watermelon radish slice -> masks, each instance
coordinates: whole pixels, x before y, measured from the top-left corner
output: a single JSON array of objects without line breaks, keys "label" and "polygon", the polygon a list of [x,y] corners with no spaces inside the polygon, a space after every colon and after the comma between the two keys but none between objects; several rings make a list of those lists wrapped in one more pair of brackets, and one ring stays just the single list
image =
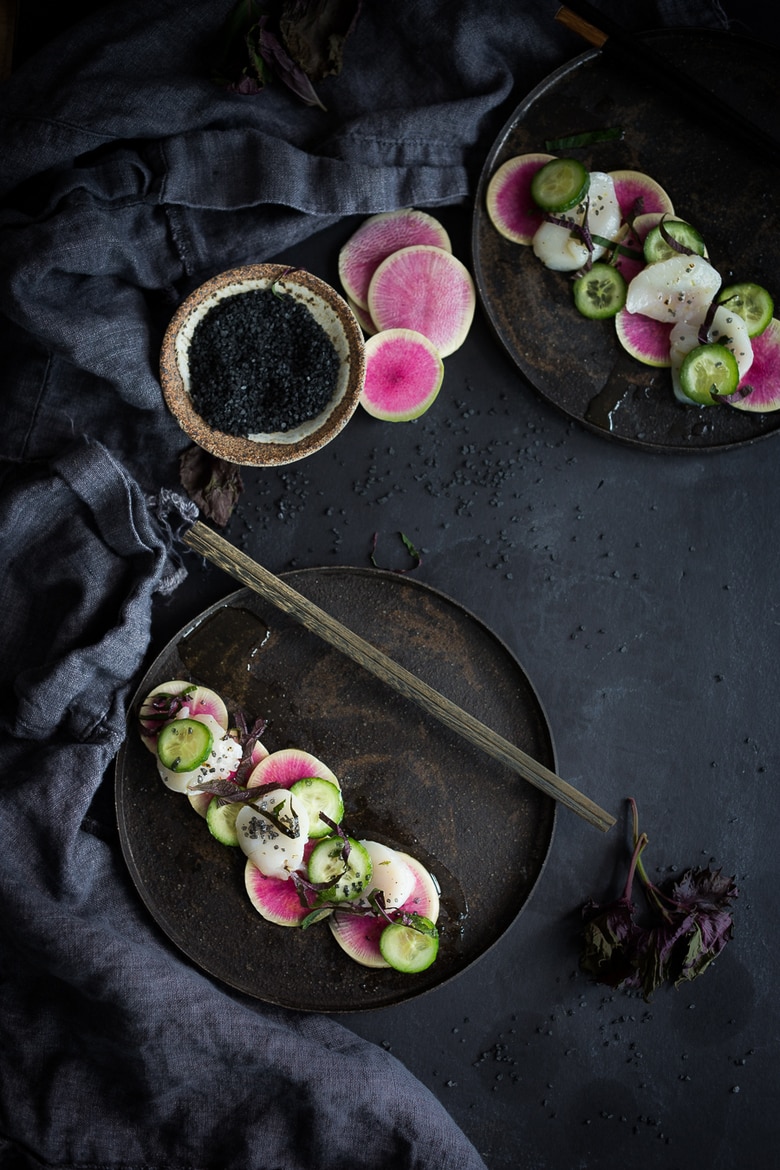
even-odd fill
[{"label": "watermelon radish slice", "polygon": [[366,219],[340,250],[338,261],[339,278],[347,297],[362,310],[368,310],[368,290],[371,278],[381,262],[395,251],[409,246],[421,244],[438,247],[448,252],[452,250],[448,233],[435,217],[428,213],[414,208],[407,208],[394,211],[379,213]]},{"label": "watermelon radish slice", "polygon": [[670,196],[658,182],[642,172],[624,169],[609,172],[614,184],[616,196],[624,219],[629,220],[636,216],[654,212],[661,213],[674,214],[674,208]]},{"label": "watermelon radish slice", "polygon": [[780,320],[774,317],[763,332],[752,338],[753,360],[751,367],[739,383],[737,392],[725,399],[729,405],[744,411],[768,412],[780,409]]},{"label": "watermelon radish slice", "polygon": [[[387,918],[370,914],[366,915],[336,911],[328,919],[330,928],[338,944],[351,958],[365,966],[375,968],[389,968],[389,964],[382,956],[378,942],[387,923]],[[404,912],[418,914],[435,922],[438,918],[440,902],[437,886],[431,875],[419,861],[408,854],[397,851],[402,859],[411,869],[414,875],[414,888],[398,912],[393,912],[393,918]]]},{"label": "watermelon radish slice", "polygon": [[422,415],[434,402],[442,384],[444,373],[444,364],[435,346],[422,334],[414,330],[397,328],[384,330],[368,338],[365,343],[365,378],[359,401],[367,412],[378,419],[396,422],[414,419]]},{"label": "watermelon radish slice", "polygon": [[288,789],[297,781],[306,778],[318,778],[328,780],[340,789],[340,783],[330,768],[315,756],[301,749],[293,748],[286,748],[269,753],[262,759],[249,775],[245,786],[249,788],[265,785]]},{"label": "watermelon radish slice", "polygon": [[371,279],[368,292],[368,309],[379,331],[390,329],[409,329],[423,334],[435,347],[442,358],[457,350],[465,340],[473,320],[476,304],[476,294],[473,279],[464,264],[450,252],[431,245],[417,245],[399,249],[382,261]]},{"label": "watermelon radish slice", "polygon": [[529,153],[508,159],[492,175],[486,190],[486,209],[490,220],[501,235],[513,242],[523,245],[531,244],[534,234],[543,221],[544,214],[531,197],[531,183],[537,172],[548,162],[553,161],[554,155],[542,153]]},{"label": "watermelon radish slice", "polygon": [[164,723],[177,716],[194,717],[200,714],[211,715],[225,732],[228,727],[228,711],[221,697],[214,691],[185,680],[178,679],[163,683],[152,689],[143,701],[139,710],[140,733],[142,741],[149,750],[156,754],[157,736]]},{"label": "watermelon radish slice", "polygon": [[[306,890],[303,896],[307,904],[302,903],[299,888],[294,880],[265,876],[251,860],[247,859],[244,872],[245,887],[250,901],[259,914],[269,922],[280,926],[291,927],[299,927],[316,900],[316,892]],[[304,850],[304,868],[309,855],[316,843],[310,840]]]},{"label": "watermelon radish slice", "polygon": [[348,305],[365,335],[370,336],[376,332],[376,326],[371,317],[368,309],[360,306],[349,297],[346,297]]},{"label": "watermelon radish slice", "polygon": [[675,322],[661,322],[639,313],[631,313],[624,308],[619,311],[615,318],[615,326],[617,337],[624,349],[636,359],[646,365],[658,368],[665,368],[671,366],[670,349],[670,335]]}]

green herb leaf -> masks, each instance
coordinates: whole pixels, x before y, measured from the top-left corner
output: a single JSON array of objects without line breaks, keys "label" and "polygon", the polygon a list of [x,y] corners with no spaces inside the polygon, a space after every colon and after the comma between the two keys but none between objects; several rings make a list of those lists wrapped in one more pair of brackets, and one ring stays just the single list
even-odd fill
[{"label": "green herb leaf", "polygon": [[[422,561],[421,555],[409,538],[402,531],[398,534],[410,557],[415,560],[415,564],[408,568],[398,568],[390,569],[390,571],[402,574],[408,572],[412,569],[418,568]],[[374,533],[372,544],[371,562],[375,567],[380,568],[375,555],[378,542],[378,533]]]},{"label": "green herb leaf", "polygon": [[545,150],[552,152],[586,146],[606,141],[622,139],[625,131],[620,127],[614,127],[582,132],[545,141]]}]

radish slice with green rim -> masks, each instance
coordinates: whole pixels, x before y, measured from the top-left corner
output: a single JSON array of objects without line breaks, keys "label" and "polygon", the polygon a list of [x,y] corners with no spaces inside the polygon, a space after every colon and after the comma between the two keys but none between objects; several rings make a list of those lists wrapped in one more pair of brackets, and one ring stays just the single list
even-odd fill
[{"label": "radish slice with green rim", "polygon": [[414,208],[406,208],[393,211],[378,213],[366,219],[341,248],[338,260],[339,278],[347,297],[363,310],[368,310],[368,291],[371,278],[381,262],[395,251],[409,246],[421,244],[435,246],[451,253],[451,243],[448,233],[435,217],[428,213]]},{"label": "radish slice with green rim", "polygon": [[366,336],[370,336],[377,332],[376,327],[367,309],[360,306],[350,298],[346,297],[347,303],[363,332]]},{"label": "radish slice with green rim", "polygon": [[247,788],[270,784],[276,787],[289,789],[298,780],[314,777],[330,781],[339,789],[341,784],[330,768],[313,754],[297,748],[285,748],[270,753],[263,758],[250,774],[247,780]]},{"label": "radish slice with green rim", "polygon": [[186,680],[178,679],[160,684],[151,690],[141,704],[138,715],[142,742],[154,754],[157,750],[157,737],[161,728],[167,720],[183,715],[193,717],[199,714],[211,715],[225,732],[228,727],[228,713],[224,701],[215,691]]},{"label": "radish slice with green rim", "polygon": [[[332,934],[345,953],[364,966],[376,968],[390,968],[381,954],[379,940],[388,921],[384,916],[366,915],[335,911],[328,920]],[[403,912],[420,914],[434,922],[438,919],[440,904],[438,888],[431,874],[417,859],[398,850],[399,857],[412,869],[415,880],[412,892],[398,912],[394,912],[394,917]]]},{"label": "radish slice with green rim", "polygon": [[[270,923],[287,927],[298,927],[310,912],[316,899],[316,894],[312,891],[304,891],[305,906],[301,900],[300,890],[294,879],[283,879],[265,876],[251,860],[247,858],[244,875],[245,887],[251,903],[260,915]],[[304,851],[304,861],[313,847],[313,843],[309,842]],[[323,917],[328,913],[323,908]]]},{"label": "radish slice with green rim", "polygon": [[529,245],[543,218],[543,213],[531,197],[531,186],[534,176],[556,156],[544,153],[528,153],[505,160],[492,175],[486,190],[486,207],[489,218],[498,232],[507,239],[520,245]]},{"label": "radish slice with green rim", "polygon": [[422,415],[432,404],[438,395],[444,377],[444,364],[436,348],[429,339],[417,331],[401,328],[384,330],[367,339],[364,346],[365,360],[365,378],[359,401],[367,412],[378,419],[397,422],[414,419]]},{"label": "radish slice with green rim", "polygon": [[666,191],[656,180],[641,172],[628,169],[621,169],[609,172],[613,180],[615,191],[622,214],[625,219],[653,212],[675,214],[671,198]]},{"label": "radish slice with green rim", "polygon": [[752,339],[753,359],[751,367],[741,380],[736,393],[725,400],[730,406],[744,411],[757,413],[770,412],[780,409],[780,320],[773,318],[768,326],[759,334]]},{"label": "radish slice with green rim", "polygon": [[379,331],[390,329],[409,329],[423,334],[435,347],[442,359],[457,350],[464,342],[471,326],[476,306],[476,292],[471,274],[462,262],[450,252],[428,245],[418,245],[400,249],[385,259],[378,267],[371,280],[368,293],[369,312]]},{"label": "radish slice with green rim", "polygon": [[674,322],[661,322],[641,314],[622,309],[615,317],[615,328],[618,339],[625,350],[637,360],[646,365],[657,368],[665,368],[671,366],[670,351],[670,336]]}]

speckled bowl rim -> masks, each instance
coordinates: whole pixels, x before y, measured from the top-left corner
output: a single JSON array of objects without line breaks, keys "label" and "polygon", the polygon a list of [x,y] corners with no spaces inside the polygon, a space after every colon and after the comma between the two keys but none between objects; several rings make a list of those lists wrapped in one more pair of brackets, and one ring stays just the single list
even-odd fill
[{"label": "speckled bowl rim", "polygon": [[[308,271],[280,263],[263,263],[240,266],[216,275],[197,288],[182,302],[166,329],[160,353],[160,380],[165,402],[182,429],[195,443],[218,458],[242,466],[277,466],[296,461],[320,449],[340,432],[355,412],[364,381],[365,359],[363,333],[350,307],[331,285]],[[186,370],[186,348],[196,322],[224,297],[257,288],[266,288],[274,283],[310,309],[326,330],[342,358],[342,370],[336,395],[326,411],[289,433],[251,438],[234,436],[214,429],[194,411],[188,389]]]}]

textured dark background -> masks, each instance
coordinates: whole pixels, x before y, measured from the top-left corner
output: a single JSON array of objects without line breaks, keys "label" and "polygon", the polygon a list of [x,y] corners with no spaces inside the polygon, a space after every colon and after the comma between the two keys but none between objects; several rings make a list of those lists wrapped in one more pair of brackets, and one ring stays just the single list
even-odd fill
[{"label": "textured dark background", "polygon": [[[432,413],[412,425],[379,426],[360,412],[339,440],[298,467],[245,474],[245,493],[228,532],[229,538],[275,570],[322,565],[369,565],[374,534],[383,567],[407,566],[397,533],[404,532],[423,553],[417,576],[472,609],[515,652],[533,681],[550,719],[561,774],[615,812],[619,823],[606,838],[565,811],[559,817],[553,853],[529,907],[492,951],[448,987],[400,1007],[344,1017],[354,1031],[389,1048],[442,1100],[482,1153],[491,1170],[600,1168],[639,1163],[654,1170],[769,1170],[777,1164],[776,846],[778,611],[776,569],[780,485],[776,438],[728,452],[679,458],[635,451],[584,430],[538,399],[514,369],[479,312],[468,342],[448,362],[444,389]],[[652,877],[693,865],[723,866],[741,885],[734,942],[701,981],[645,1002],[592,984],[577,970],[578,909],[585,898],[617,894],[626,857],[626,799],[637,797]],[[196,613],[235,588],[221,573],[192,562],[189,579],[171,602],[158,602],[151,658]],[[23,55],[93,5],[21,5],[18,51]],[[357,224],[346,221],[279,259],[300,263],[335,284],[337,250]],[[726,4],[736,29],[777,40],[778,13],[761,5]],[[458,256],[469,258],[470,208],[441,211]]]}]

